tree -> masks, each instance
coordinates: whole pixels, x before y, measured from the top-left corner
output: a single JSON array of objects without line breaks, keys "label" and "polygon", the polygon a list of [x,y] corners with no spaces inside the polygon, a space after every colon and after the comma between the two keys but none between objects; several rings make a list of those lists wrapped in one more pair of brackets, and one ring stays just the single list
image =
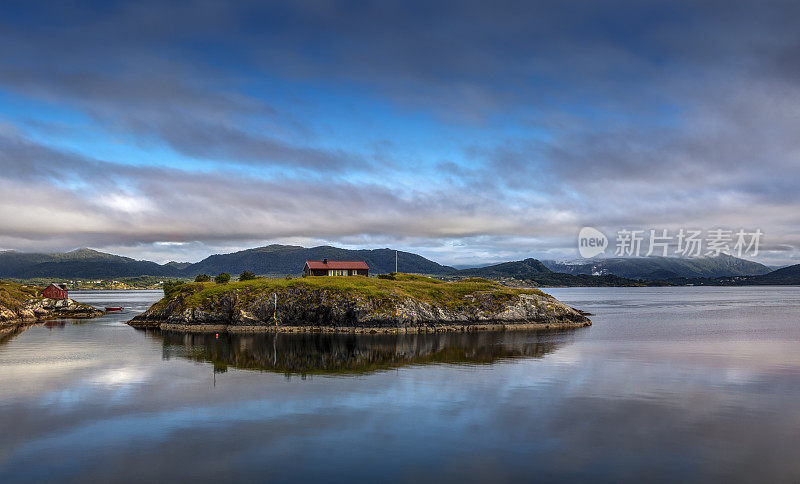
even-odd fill
[{"label": "tree", "polygon": [[239,281],[243,281],[255,279],[256,277],[252,272],[244,270],[239,276]]},{"label": "tree", "polygon": [[207,282],[211,280],[211,278],[209,275],[205,274],[200,274],[195,278],[195,282]]},{"label": "tree", "polygon": [[225,284],[229,282],[231,278],[229,274],[224,272],[217,275],[214,279],[214,281],[218,284]]}]

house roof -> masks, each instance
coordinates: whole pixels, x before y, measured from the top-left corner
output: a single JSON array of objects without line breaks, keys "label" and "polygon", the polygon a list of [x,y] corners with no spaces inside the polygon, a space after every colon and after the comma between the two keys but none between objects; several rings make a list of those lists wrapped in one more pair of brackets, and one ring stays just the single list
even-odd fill
[{"label": "house roof", "polygon": [[61,290],[67,290],[67,286],[63,284],[59,284],[51,283],[50,286],[53,286]]},{"label": "house roof", "polygon": [[361,269],[365,270],[370,269],[365,261],[327,261],[327,263],[320,261],[306,261],[306,265],[311,269],[333,269],[344,270]]}]

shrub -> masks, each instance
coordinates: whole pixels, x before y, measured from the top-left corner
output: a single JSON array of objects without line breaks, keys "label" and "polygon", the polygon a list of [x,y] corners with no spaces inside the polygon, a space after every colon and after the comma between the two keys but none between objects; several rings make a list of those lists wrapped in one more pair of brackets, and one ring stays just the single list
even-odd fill
[{"label": "shrub", "polygon": [[230,281],[231,277],[228,273],[223,272],[218,275],[214,278],[215,283],[220,284],[226,284]]},{"label": "shrub", "polygon": [[238,280],[240,281],[254,280],[256,277],[252,272],[244,270],[241,274],[240,273]]},{"label": "shrub", "polygon": [[184,284],[184,281],[165,281],[163,285],[163,291],[165,296],[168,297],[178,289]]},{"label": "shrub", "polygon": [[377,277],[380,279],[396,280],[397,279],[396,277],[397,273],[393,272],[386,274],[379,274]]},{"label": "shrub", "polygon": [[209,275],[205,274],[200,274],[195,278],[195,282],[207,282],[211,280],[211,278]]}]

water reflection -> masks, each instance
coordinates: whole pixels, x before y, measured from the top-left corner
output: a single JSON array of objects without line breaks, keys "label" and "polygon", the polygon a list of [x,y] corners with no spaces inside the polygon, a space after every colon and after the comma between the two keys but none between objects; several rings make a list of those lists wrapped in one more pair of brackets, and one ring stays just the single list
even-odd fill
[{"label": "water reflection", "polygon": [[[237,481],[253,482],[342,481],[437,482],[563,481],[800,482],[800,297],[800,287],[698,288],[581,288],[557,290],[559,298],[596,314],[593,327],[558,333],[493,333],[414,335],[219,335],[192,335],[137,331],[123,323],[131,315],[109,314],[85,324],[68,323],[61,329],[35,324],[0,347],[0,482]],[[145,310],[161,293],[95,293],[82,295],[87,302]],[[326,377],[283,377],[315,373]]]},{"label": "water reflection", "polygon": [[4,327],[0,327],[0,346],[1,346],[7,343],[33,325],[31,324],[23,324],[21,325],[16,325]]},{"label": "water reflection", "polygon": [[373,335],[365,334],[189,334],[149,330],[149,334],[163,340],[163,358],[168,359],[176,357],[212,363],[216,372],[224,372],[229,367],[302,375],[315,374],[361,374],[413,364],[447,363],[452,364],[490,364],[499,360],[524,357],[538,358],[556,350],[564,341],[563,333],[557,338],[558,332],[502,332]]},{"label": "water reflection", "polygon": [[6,326],[0,328],[0,346],[9,343],[10,341],[24,332],[28,329],[34,326],[41,326],[51,331],[64,329],[68,321],[72,324],[80,324],[89,320],[47,320],[49,321],[13,324]]}]

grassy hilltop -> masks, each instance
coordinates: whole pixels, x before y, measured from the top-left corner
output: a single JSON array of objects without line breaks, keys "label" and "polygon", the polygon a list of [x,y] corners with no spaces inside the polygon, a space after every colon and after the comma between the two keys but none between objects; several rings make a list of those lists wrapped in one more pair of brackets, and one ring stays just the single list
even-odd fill
[{"label": "grassy hilltop", "polygon": [[353,295],[376,300],[388,300],[409,298],[443,307],[456,309],[471,305],[471,300],[468,296],[476,294],[489,294],[496,303],[501,304],[521,294],[533,294],[545,297],[551,297],[536,289],[511,288],[485,279],[477,278],[464,279],[456,282],[446,282],[423,276],[408,274],[394,274],[384,278],[372,278],[356,276],[346,277],[325,276],[317,277],[268,279],[264,278],[218,284],[213,282],[185,283],[165,288],[165,298],[157,304],[164,306],[175,301],[180,301],[183,307],[197,307],[204,306],[233,291],[237,292],[242,301],[258,297],[264,293],[292,288],[304,288],[324,290],[334,294]]},{"label": "grassy hilltop", "polygon": [[0,281],[0,307],[12,310],[16,310],[21,309],[24,305],[25,301],[35,298],[40,297],[43,288],[5,281]]}]

